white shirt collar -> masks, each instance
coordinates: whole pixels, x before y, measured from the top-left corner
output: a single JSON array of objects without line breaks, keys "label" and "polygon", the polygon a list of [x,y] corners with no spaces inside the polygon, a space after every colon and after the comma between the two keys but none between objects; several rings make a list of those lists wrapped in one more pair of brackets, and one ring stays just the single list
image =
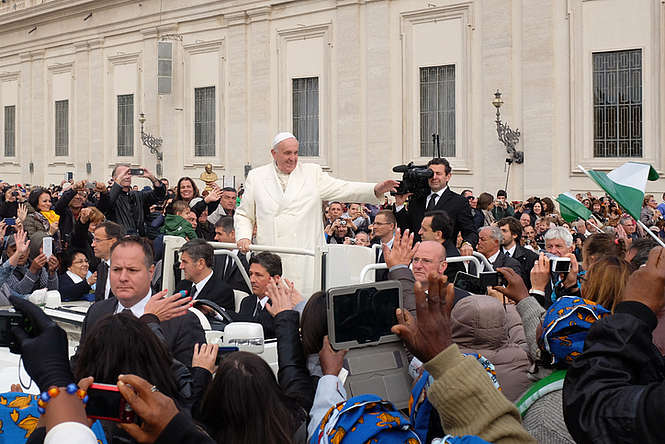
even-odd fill
[{"label": "white shirt collar", "polygon": [[107,264],[108,268],[105,286],[105,294],[104,298],[107,299],[109,298],[110,290],[110,276],[111,270],[110,263],[110,259],[109,259],[102,261]]},{"label": "white shirt collar", "polygon": [[502,251],[509,253],[511,258],[512,256],[513,258],[516,249],[517,243],[515,243],[511,249],[505,249]]},{"label": "white shirt collar", "polygon": [[448,189],[448,188],[447,184],[446,187],[443,188],[437,192],[431,192],[429,196],[430,197],[431,197],[436,194],[439,198],[441,197],[444,192]]},{"label": "white shirt collar", "polygon": [[[139,318],[144,314],[145,308],[148,302],[152,296],[152,291],[150,288],[146,296],[133,306],[129,308],[136,317]],[[122,312],[125,308],[119,300],[115,312],[115,314]]]},{"label": "white shirt collar", "polygon": [[74,284],[77,284],[84,280],[82,278],[76,274],[68,270],[66,273],[66,274],[70,277]]},{"label": "white shirt collar", "polygon": [[497,250],[497,252],[495,254],[488,258],[488,260],[490,263],[494,263],[496,260],[500,252],[500,250]]},{"label": "white shirt collar", "polygon": [[209,274],[204,278],[202,280],[195,284],[196,289],[196,293],[194,299],[196,299],[207,283],[210,279],[213,274],[212,269]]},{"label": "white shirt collar", "polygon": [[[265,306],[269,299],[268,296],[264,296],[264,297],[258,300],[258,301],[261,306],[262,309],[266,307]],[[258,295],[257,298],[258,299]]]}]

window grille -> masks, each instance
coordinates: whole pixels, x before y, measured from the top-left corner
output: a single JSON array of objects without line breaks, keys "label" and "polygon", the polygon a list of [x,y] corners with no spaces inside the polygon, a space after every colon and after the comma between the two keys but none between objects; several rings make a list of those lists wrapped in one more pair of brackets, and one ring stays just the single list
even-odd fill
[{"label": "window grille", "polygon": [[594,157],[604,158],[611,157],[643,157],[642,122],[642,53],[640,49],[623,51],[601,52],[593,54],[594,134]]},{"label": "window grille", "polygon": [[299,142],[299,155],[304,156],[319,156],[319,77],[310,77],[308,78],[298,78],[292,80],[292,86],[293,106],[292,110],[293,118],[293,133]]},{"label": "window grille", "polygon": [[16,108],[15,104],[10,106],[4,106],[4,157],[15,157],[15,145],[16,123]]},{"label": "window grille", "polygon": [[68,114],[68,100],[60,100],[55,102],[55,156],[68,156],[69,129]]},{"label": "window grille", "polygon": [[199,156],[206,157],[215,156],[216,149],[215,142],[216,113],[215,104],[215,86],[207,87],[195,88],[195,120],[194,124],[195,132],[195,156]]},{"label": "window grille", "polygon": [[432,134],[438,134],[440,138],[440,153],[442,157],[452,157],[456,156],[455,123],[455,65],[443,65],[445,66],[420,67],[420,156],[425,157],[432,157],[434,153],[432,139]]},{"label": "window grille", "polygon": [[134,97],[133,93],[128,95],[117,95],[117,102],[118,111],[117,122],[117,132],[118,136],[117,151],[117,156],[134,156]]}]

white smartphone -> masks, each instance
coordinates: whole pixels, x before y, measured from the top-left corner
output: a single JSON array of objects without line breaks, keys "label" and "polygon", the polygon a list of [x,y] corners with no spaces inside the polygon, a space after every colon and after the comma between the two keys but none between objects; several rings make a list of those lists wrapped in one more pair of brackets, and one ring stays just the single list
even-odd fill
[{"label": "white smartphone", "polygon": [[52,237],[44,237],[43,240],[43,252],[46,256],[48,259],[52,255],[52,251],[53,239]]}]

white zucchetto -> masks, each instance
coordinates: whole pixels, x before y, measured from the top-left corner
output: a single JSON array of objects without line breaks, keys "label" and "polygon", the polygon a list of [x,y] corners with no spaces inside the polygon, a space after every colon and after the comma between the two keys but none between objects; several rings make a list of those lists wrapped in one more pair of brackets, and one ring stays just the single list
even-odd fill
[{"label": "white zucchetto", "polygon": [[295,136],[290,132],[279,132],[274,138],[271,146],[273,149],[281,142],[285,140],[293,138],[295,139]]}]

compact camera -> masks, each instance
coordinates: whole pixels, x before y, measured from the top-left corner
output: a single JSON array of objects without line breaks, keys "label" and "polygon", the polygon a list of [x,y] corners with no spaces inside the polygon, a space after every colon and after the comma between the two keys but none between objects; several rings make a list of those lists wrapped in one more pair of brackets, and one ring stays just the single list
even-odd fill
[{"label": "compact camera", "polygon": [[566,273],[570,272],[571,266],[571,262],[570,258],[564,257],[559,257],[550,253],[545,253],[545,256],[550,259],[550,269],[551,273]]}]

